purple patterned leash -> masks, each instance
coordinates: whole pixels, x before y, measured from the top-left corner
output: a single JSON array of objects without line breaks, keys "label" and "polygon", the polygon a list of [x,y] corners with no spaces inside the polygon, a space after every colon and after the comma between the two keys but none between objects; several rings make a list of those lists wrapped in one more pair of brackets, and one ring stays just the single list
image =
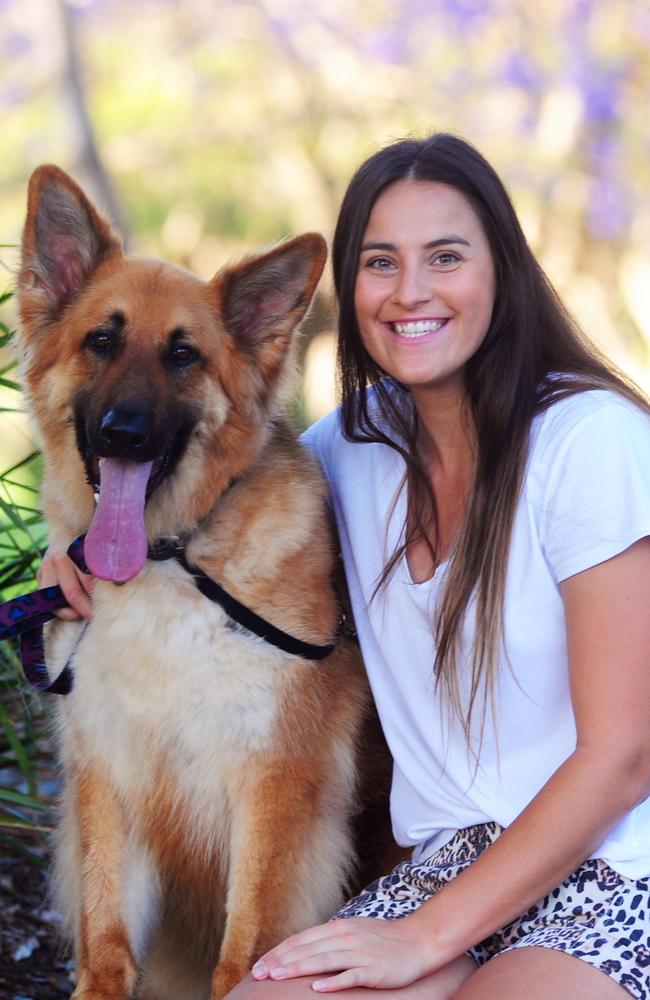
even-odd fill
[{"label": "purple patterned leash", "polygon": [[[20,655],[26,679],[33,688],[44,693],[68,694],[72,688],[72,671],[68,663],[55,680],[51,683],[45,660],[43,634],[43,625],[54,618],[56,610],[69,606],[60,586],[50,586],[12,599],[0,606],[0,641],[20,636]],[[67,554],[82,572],[89,573],[85,562],[83,549],[84,535],[72,541]]]}]

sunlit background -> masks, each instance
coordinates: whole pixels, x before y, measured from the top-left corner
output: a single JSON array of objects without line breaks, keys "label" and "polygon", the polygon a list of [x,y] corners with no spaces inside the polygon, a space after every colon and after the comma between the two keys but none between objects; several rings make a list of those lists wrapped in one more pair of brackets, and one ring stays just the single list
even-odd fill
[{"label": "sunlit background", "polygon": [[[588,334],[647,389],[650,383],[650,4],[643,0],[287,0],[0,0],[0,94],[2,153],[0,172],[0,244],[15,244],[20,236],[28,175],[38,163],[52,160],[71,172],[124,230],[131,252],[166,256],[208,278],[227,260],[288,235],[315,229],[330,237],[345,183],[362,158],[390,139],[442,129],[457,131],[478,146],[505,179],[532,245],[557,288]],[[304,385],[297,414],[306,423],[334,404],[331,284],[325,281],[303,341]],[[20,415],[3,416],[0,464],[28,448],[28,430]],[[9,289],[17,253],[10,247],[0,250]],[[12,324],[10,301],[0,319]]]}]

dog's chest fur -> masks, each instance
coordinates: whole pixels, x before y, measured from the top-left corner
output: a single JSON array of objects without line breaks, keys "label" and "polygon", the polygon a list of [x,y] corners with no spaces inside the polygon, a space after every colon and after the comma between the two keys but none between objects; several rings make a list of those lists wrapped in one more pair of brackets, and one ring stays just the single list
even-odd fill
[{"label": "dog's chest fur", "polygon": [[94,619],[84,628],[76,624],[58,624],[50,641],[52,667],[57,670],[77,639],[73,654],[74,689],[62,709],[64,752],[79,754],[104,763],[121,795],[142,795],[164,761],[173,760],[176,777],[190,793],[194,788],[204,800],[250,755],[271,749],[288,675],[315,668],[235,629],[221,608],[202,596],[184,572],[175,563],[148,563],[138,578],[120,589],[109,583],[95,582]]}]

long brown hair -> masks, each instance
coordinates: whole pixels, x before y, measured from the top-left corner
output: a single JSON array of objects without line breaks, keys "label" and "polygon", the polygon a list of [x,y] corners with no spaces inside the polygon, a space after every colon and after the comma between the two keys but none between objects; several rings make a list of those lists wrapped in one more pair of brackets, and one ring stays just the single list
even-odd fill
[{"label": "long brown hair", "polygon": [[[480,733],[484,730],[486,704],[493,704],[495,668],[502,641],[502,623],[508,556],[513,523],[526,465],[531,420],[560,398],[591,389],[613,389],[650,413],[642,393],[590,345],[568,313],[531,252],[503,184],[489,163],[468,143],[452,134],[438,133],[422,140],[404,139],[382,149],[365,161],[352,179],[343,200],[333,242],[333,270],[339,310],[338,360],[344,435],[353,442],[380,442],[399,452],[405,463],[405,480],[411,511],[398,545],[385,566],[375,593],[385,584],[409,544],[420,537],[427,541],[435,564],[440,561],[436,499],[417,452],[418,418],[407,389],[386,375],[364,349],[355,313],[354,296],[361,244],[373,204],[387,186],[404,179],[448,184],[466,197],[477,214],[489,243],[495,269],[496,293],[490,325],[483,342],[466,367],[467,412],[475,427],[477,442],[474,481],[460,535],[453,551],[433,627],[436,643],[435,675],[463,724],[469,747],[472,715],[478,701],[483,705]],[[461,704],[457,655],[461,628],[472,596],[476,601],[476,625],[468,703]]]}]

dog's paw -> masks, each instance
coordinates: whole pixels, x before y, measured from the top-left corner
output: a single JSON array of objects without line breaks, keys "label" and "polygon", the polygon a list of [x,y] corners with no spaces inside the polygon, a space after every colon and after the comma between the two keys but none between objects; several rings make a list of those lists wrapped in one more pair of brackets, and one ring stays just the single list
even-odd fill
[{"label": "dog's paw", "polygon": [[127,995],[123,992],[116,993],[112,992],[107,992],[103,989],[98,990],[92,989],[76,989],[69,1000],[127,1000]]},{"label": "dog's paw", "polygon": [[131,990],[122,987],[110,988],[103,983],[100,985],[91,985],[77,986],[69,1000],[127,1000],[131,995]]}]

